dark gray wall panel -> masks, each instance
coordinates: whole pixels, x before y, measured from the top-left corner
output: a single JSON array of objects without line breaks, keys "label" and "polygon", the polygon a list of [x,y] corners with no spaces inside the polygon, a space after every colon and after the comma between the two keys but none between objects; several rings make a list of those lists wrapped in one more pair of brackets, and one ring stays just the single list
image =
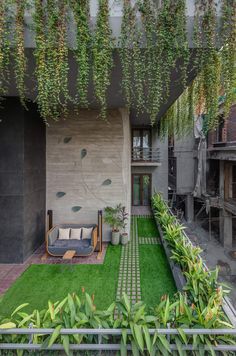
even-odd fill
[{"label": "dark gray wall panel", "polygon": [[45,151],[46,147],[45,136],[45,126],[42,120],[39,116],[35,105],[28,103],[28,111],[23,110],[17,98],[7,98],[3,103],[3,108],[0,112],[0,263],[21,263],[43,242],[45,230],[45,191],[46,187],[45,180]]}]

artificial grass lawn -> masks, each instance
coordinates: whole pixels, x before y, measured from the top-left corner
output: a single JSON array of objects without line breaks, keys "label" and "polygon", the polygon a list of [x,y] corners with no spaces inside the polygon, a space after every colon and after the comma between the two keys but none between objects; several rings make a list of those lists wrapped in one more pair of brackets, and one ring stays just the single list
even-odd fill
[{"label": "artificial grass lawn", "polygon": [[154,307],[160,302],[160,298],[165,294],[167,294],[171,297],[177,291],[170,267],[162,245],[139,245],[140,261],[140,274],[141,288],[142,300],[150,307]]},{"label": "artificial grass lawn", "polygon": [[105,309],[115,300],[119,269],[121,246],[109,246],[106,253],[104,264],[98,265],[31,265],[4,295],[0,303],[0,316],[8,316],[20,304],[27,302],[31,304],[27,307],[27,311],[31,311],[35,309],[42,309],[47,307],[48,300],[55,302],[64,298],[69,293],[75,292],[81,295],[83,286],[90,295],[95,295],[95,304],[98,309]]},{"label": "artificial grass lawn", "polygon": [[138,236],[141,237],[159,237],[159,233],[157,228],[155,220],[152,218],[138,218],[137,224],[138,226]]}]

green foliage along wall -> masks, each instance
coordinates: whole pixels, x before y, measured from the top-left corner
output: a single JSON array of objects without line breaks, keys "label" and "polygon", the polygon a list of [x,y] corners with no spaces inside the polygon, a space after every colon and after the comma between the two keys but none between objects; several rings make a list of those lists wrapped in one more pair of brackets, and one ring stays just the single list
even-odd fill
[{"label": "green foliage along wall", "polygon": [[[91,25],[89,0],[45,0],[7,0],[0,3],[0,96],[7,95],[7,86],[9,78],[9,68],[10,58],[13,57],[16,85],[22,104],[26,105],[27,91],[25,80],[27,69],[27,58],[24,47],[24,13],[29,10],[33,13],[32,30],[35,34],[35,47],[34,51],[37,99],[40,114],[46,122],[51,119],[58,120],[61,116],[66,117],[69,103],[76,107],[88,107],[88,84],[92,77],[95,97],[101,108],[100,117],[106,120],[107,98],[113,66],[113,50],[115,46],[109,21],[110,11],[108,0],[96,0],[98,7],[97,20],[93,29]],[[186,0],[163,0],[158,7],[155,0],[137,0],[134,5],[131,0],[122,0],[123,12],[119,42],[119,52],[122,68],[122,91],[128,108],[135,107],[138,112],[147,112],[153,124],[161,105],[165,102],[169,94],[171,69],[175,67],[178,59],[182,58],[181,74],[182,84],[186,85],[187,71],[190,55],[187,35]],[[195,105],[201,106],[208,119],[208,128],[215,127],[217,123],[218,101],[219,94],[225,94],[225,108],[226,114],[235,99],[234,91],[236,79],[235,61],[236,55],[236,2],[232,0],[220,0],[221,20],[219,25],[217,21],[217,12],[215,0],[195,0],[194,31],[192,41],[196,47],[195,66],[199,73],[196,83],[193,97],[189,88],[189,100],[185,103],[190,106],[189,113],[179,127],[187,128],[193,119],[190,98],[195,98]],[[70,22],[76,25],[76,45],[73,52],[78,67],[77,74],[77,93],[75,97],[71,96],[68,87],[69,64],[68,59],[68,30]],[[162,124],[163,132],[171,125],[163,117]]]}]

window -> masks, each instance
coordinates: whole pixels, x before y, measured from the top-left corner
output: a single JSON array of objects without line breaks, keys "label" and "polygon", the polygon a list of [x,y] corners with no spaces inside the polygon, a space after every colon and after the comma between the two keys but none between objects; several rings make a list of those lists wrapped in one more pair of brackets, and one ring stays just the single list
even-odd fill
[{"label": "window", "polygon": [[132,134],[132,160],[136,161],[143,160],[150,160],[151,158],[151,132],[149,129],[143,128],[139,128],[137,129],[133,129]]}]

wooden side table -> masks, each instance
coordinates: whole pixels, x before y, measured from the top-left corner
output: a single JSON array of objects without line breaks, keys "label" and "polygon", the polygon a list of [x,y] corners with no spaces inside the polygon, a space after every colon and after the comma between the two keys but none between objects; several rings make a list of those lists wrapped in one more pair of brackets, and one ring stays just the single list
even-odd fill
[{"label": "wooden side table", "polygon": [[75,256],[76,252],[75,250],[68,250],[68,252],[67,250],[63,256],[63,259],[66,260],[73,260],[71,259]]}]

